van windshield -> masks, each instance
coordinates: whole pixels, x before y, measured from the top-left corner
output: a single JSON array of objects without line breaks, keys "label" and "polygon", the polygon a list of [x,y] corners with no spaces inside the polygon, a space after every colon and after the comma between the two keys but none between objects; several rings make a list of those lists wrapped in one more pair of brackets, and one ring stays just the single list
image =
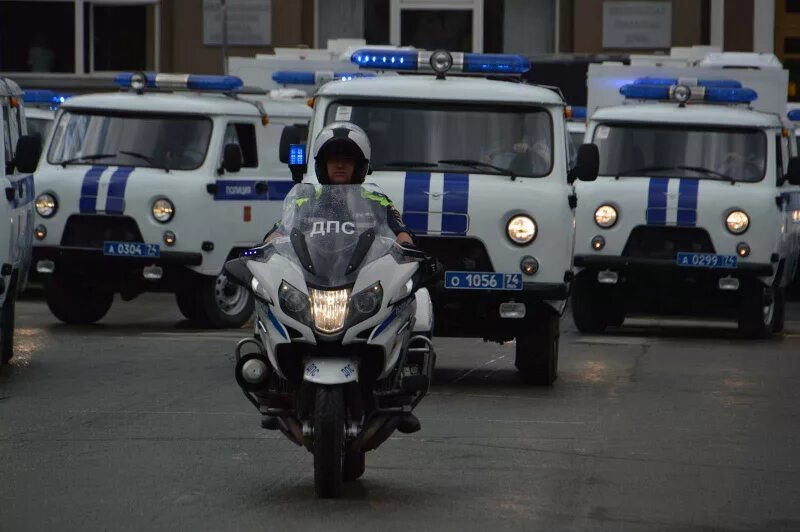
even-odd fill
[{"label": "van windshield", "polygon": [[172,170],[192,170],[200,167],[205,159],[209,144],[212,127],[211,119],[195,116],[143,114],[102,114],[91,112],[68,111],[61,115],[56,126],[48,154],[48,162],[52,164],[93,164],[161,168]]},{"label": "van windshield", "polygon": [[473,172],[487,174],[512,174],[521,176],[538,177],[549,175],[553,164],[553,137],[551,116],[546,108],[512,105],[384,100],[380,101],[336,101],[327,109],[326,124],[336,121],[349,121],[363,128],[370,139],[372,150],[371,166],[376,170],[427,169],[431,171]]},{"label": "van windshield", "polygon": [[767,137],[760,129],[686,126],[672,126],[649,124],[599,124],[594,131],[592,142],[598,146],[600,158],[600,176],[634,176],[639,177],[662,176],[725,180],[740,182],[756,182],[762,180],[766,172],[767,150]]}]

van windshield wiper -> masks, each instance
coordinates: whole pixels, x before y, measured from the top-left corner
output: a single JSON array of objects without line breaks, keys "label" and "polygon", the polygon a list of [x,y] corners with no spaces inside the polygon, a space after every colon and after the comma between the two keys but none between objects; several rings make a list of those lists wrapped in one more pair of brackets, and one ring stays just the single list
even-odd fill
[{"label": "van windshield wiper", "polygon": [[380,164],[375,166],[375,169],[385,168],[406,167],[435,167],[439,165],[436,163],[424,161],[408,161],[391,161]]},{"label": "van windshield wiper", "polygon": [[487,168],[492,169],[504,175],[509,175],[513,181],[519,176],[510,169],[483,162],[478,160],[464,159],[444,159],[437,162],[441,164],[447,164],[477,168]]},{"label": "van windshield wiper", "polygon": [[69,164],[77,163],[83,161],[89,161],[102,159],[107,158],[115,157],[117,154],[100,153],[95,154],[85,155],[75,157],[61,161],[60,164],[64,167]]},{"label": "van windshield wiper", "polygon": [[138,158],[148,163],[151,167],[156,168],[163,168],[168,174],[169,170],[168,166],[158,165],[153,159],[153,158],[144,154],[136,152],[124,150],[121,150],[117,153],[130,156]]},{"label": "van windshield wiper", "polygon": [[646,167],[625,171],[617,174],[617,177],[634,175],[653,172],[672,170],[686,170],[713,176],[728,180],[735,184],[736,180],[732,177],[708,168],[695,166],[673,165],[675,166],[654,166]]}]

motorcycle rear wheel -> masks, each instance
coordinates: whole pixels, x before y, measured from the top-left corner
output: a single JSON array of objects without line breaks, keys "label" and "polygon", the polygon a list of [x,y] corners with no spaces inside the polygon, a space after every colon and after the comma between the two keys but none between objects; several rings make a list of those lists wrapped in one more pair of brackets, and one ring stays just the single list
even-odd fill
[{"label": "motorcycle rear wheel", "polygon": [[344,398],[344,390],[342,386],[318,386],[316,391],[315,404],[313,444],[314,448],[314,467],[315,489],[317,496],[321,498],[335,498],[340,495],[343,480],[344,450],[345,437],[344,430],[345,409]]}]

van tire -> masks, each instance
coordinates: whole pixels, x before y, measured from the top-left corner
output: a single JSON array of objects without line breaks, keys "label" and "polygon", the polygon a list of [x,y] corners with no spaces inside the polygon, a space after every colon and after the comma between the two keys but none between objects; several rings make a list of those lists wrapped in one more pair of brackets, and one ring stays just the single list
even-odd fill
[{"label": "van tire", "polygon": [[56,273],[47,282],[45,288],[46,301],[49,309],[57,319],[68,324],[84,325],[94,323],[102,319],[112,307],[114,293],[109,289],[88,283],[76,276],[60,275]]},{"label": "van tire", "polygon": [[189,289],[182,289],[175,293],[176,302],[180,312],[188,320],[194,322],[198,322],[201,316],[198,307],[198,300],[196,291]]},{"label": "van tire", "polygon": [[739,309],[738,326],[743,336],[752,339],[766,339],[770,337],[774,329],[776,318],[778,314],[779,298],[776,293],[770,294],[766,293],[768,289],[759,281],[755,281],[751,284],[745,285]]},{"label": "van tire", "polygon": [[[598,285],[594,280],[596,273],[592,271],[587,270],[578,274],[573,282],[570,300],[573,321],[578,330],[584,334],[602,334],[610,324],[606,321],[605,313],[609,311],[603,304]],[[620,325],[624,319],[624,310],[621,311],[622,320],[618,320]]]},{"label": "van tire", "polygon": [[0,365],[9,363],[14,354],[15,311],[16,295],[16,277],[12,276],[8,289],[8,292],[3,306],[0,310]]},{"label": "van tire", "polygon": [[516,337],[516,350],[515,365],[525,382],[538,386],[551,386],[557,378],[560,333],[559,329],[560,317],[554,313],[547,313],[543,318],[541,323],[535,331]]},{"label": "van tire", "polygon": [[252,317],[255,306],[253,295],[244,287],[228,281],[225,273],[221,273],[217,276],[201,276],[197,281],[197,308],[198,314],[195,320],[199,325],[209,328],[240,328]]}]

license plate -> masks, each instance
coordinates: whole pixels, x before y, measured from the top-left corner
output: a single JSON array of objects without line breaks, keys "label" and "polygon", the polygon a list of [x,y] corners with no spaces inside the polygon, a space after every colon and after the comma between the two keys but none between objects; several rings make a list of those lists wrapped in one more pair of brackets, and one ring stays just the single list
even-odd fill
[{"label": "license plate", "polygon": [[513,290],[517,291],[522,290],[522,274],[514,274],[491,272],[470,272],[448,271],[445,274],[445,288],[450,289],[480,289],[503,290]]},{"label": "license plate", "polygon": [[677,265],[684,267],[709,268],[716,268],[733,269],[737,268],[738,260],[737,255],[723,255],[696,253],[677,253]]},{"label": "license plate", "polygon": [[152,244],[132,242],[116,242],[108,241],[103,243],[103,249],[104,255],[111,256],[133,257],[154,258],[160,257],[160,246],[156,244]]}]

